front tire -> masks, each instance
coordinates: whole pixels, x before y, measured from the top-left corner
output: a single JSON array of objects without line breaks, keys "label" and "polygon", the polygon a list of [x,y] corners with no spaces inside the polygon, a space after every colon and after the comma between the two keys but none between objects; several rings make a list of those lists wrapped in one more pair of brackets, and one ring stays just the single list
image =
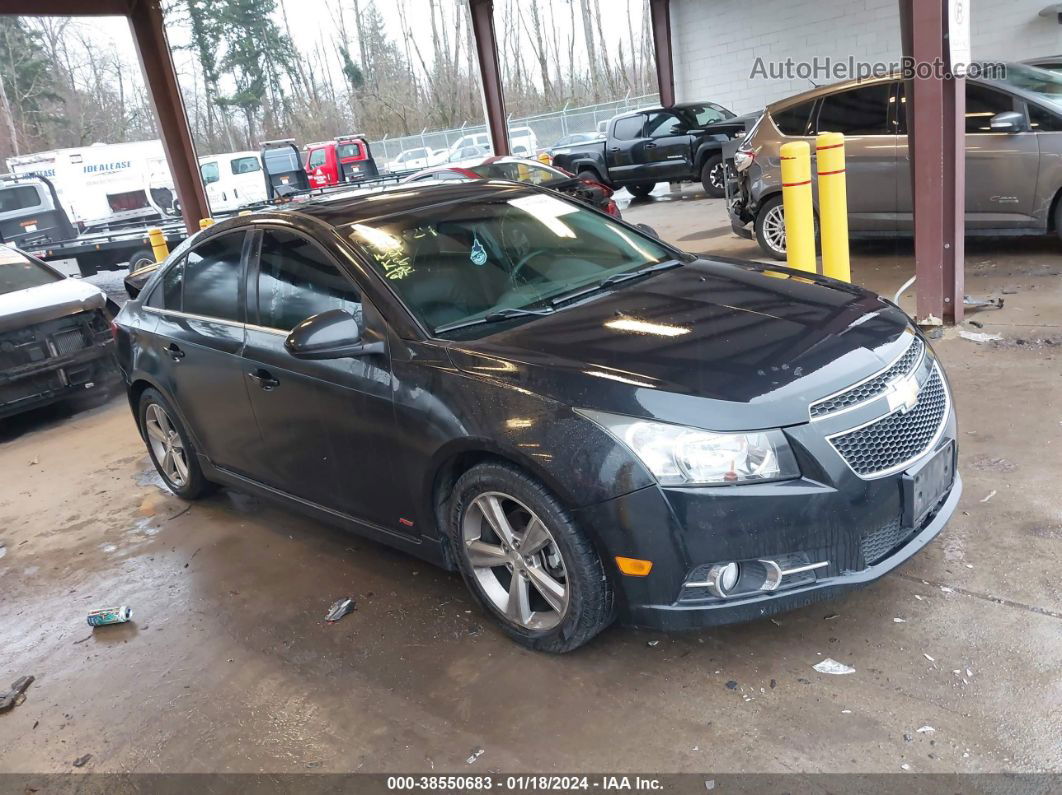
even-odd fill
[{"label": "front tire", "polygon": [[543,485],[515,467],[501,462],[479,464],[462,475],[455,485],[449,527],[450,540],[464,581],[483,608],[494,616],[506,634],[520,644],[534,650],[564,654],[584,644],[608,626],[614,618],[612,588],[599,555],[562,504]]},{"label": "front tire", "polygon": [[215,487],[205,477],[199,463],[196,449],[189,435],[170,404],[156,389],[148,388],[140,395],[137,416],[142,436],[147,444],[149,455],[156,469],[168,487],[178,496],[187,500],[195,500],[209,493]]},{"label": "front tire", "polygon": [[708,158],[702,166],[701,173],[701,183],[706,194],[714,198],[723,198],[726,194],[725,181],[727,177],[727,168],[719,153]]},{"label": "front tire", "polygon": [[626,186],[627,190],[635,197],[640,198],[648,197],[655,187],[656,183],[640,183]]}]

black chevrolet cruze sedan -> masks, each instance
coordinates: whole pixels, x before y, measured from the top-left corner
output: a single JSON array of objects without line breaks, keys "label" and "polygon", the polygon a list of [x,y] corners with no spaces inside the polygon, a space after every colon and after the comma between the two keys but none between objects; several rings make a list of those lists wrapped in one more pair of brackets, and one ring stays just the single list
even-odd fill
[{"label": "black chevrolet cruze sedan", "polygon": [[119,355],[136,421],[156,467],[175,494],[193,500],[217,483],[264,495],[461,573],[475,596],[513,638],[532,648],[560,653],[578,647],[615,620],[661,629],[691,628],[768,616],[870,582],[904,562],[939,533],[959,500],[955,421],[947,380],[929,345],[898,307],[858,287],[775,267],[691,256],[597,211],[534,187],[499,181],[415,185],[373,194],[339,196],[223,221],[182,243],[117,317]]}]

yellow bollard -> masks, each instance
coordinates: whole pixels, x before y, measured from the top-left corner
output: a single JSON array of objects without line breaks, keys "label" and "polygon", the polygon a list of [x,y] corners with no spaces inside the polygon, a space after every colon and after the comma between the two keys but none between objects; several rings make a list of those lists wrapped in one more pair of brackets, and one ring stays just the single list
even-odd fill
[{"label": "yellow bollard", "polygon": [[149,241],[152,248],[152,252],[156,262],[163,262],[169,255],[169,251],[165,236],[162,230],[158,228],[149,228],[148,233]]},{"label": "yellow bollard", "polygon": [[214,224],[214,220],[208,217],[200,219],[199,224],[200,230],[208,228]]},{"label": "yellow bollard", "polygon": [[851,281],[847,212],[844,136],[840,133],[823,133],[816,138],[820,225],[823,275],[847,282]]},{"label": "yellow bollard", "polygon": [[784,220],[786,235],[786,257],[789,267],[813,273],[817,272],[816,261],[809,144],[804,140],[783,144],[780,150]]}]

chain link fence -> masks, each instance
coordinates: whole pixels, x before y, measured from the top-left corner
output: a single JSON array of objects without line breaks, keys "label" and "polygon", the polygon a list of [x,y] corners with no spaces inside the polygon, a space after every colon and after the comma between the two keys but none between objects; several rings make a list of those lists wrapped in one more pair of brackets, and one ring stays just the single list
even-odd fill
[{"label": "chain link fence", "polygon": [[[573,108],[566,106],[561,110],[529,116],[508,119],[510,143],[516,154],[534,155],[536,150],[550,146],[561,138],[574,133],[593,133],[598,131],[598,125],[621,113],[637,108],[660,104],[657,93],[634,97],[628,96],[616,101]],[[439,158],[459,141],[467,136],[465,143],[490,142],[486,124],[466,125],[448,130],[425,130],[418,134],[392,138],[388,136],[370,143],[373,155],[382,170],[402,152],[413,149],[428,148]],[[519,151],[519,147],[527,147],[528,152]],[[470,136],[484,136],[477,141]]]}]

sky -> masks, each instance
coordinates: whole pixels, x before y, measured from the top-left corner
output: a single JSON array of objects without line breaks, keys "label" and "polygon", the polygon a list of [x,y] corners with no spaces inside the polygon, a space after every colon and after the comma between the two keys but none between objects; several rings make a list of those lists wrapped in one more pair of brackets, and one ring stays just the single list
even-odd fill
[{"label": "sky", "polygon": [[[277,6],[286,5],[294,41],[301,50],[310,50],[317,40],[335,36],[329,7],[341,1],[349,14],[353,14],[353,0],[277,0]],[[132,65],[137,64],[137,56],[127,21],[121,17],[83,17],[77,24],[102,48],[117,48],[125,61]],[[603,26],[606,39],[612,41],[627,32],[627,3],[630,3],[632,23],[640,29],[642,13],[642,0],[601,0]],[[402,30],[395,2],[391,0],[375,0],[393,39],[400,40],[406,35]],[[431,31],[429,25],[415,26],[410,33],[418,42],[427,58],[431,51]],[[191,53],[179,50],[173,54],[179,74],[191,74]],[[171,47],[180,47],[189,41],[184,28],[174,27],[167,30]],[[564,25],[568,20],[568,4],[579,0],[552,0],[553,12],[561,16]],[[550,5],[543,0],[515,0],[516,6],[525,9],[536,3],[541,11],[548,14]],[[415,12],[418,3],[424,6],[426,15],[430,0],[408,0],[407,5],[409,19],[417,19]],[[505,7],[505,0],[495,0],[495,14],[500,15]],[[613,9],[622,9],[622,13],[615,13]]]}]

